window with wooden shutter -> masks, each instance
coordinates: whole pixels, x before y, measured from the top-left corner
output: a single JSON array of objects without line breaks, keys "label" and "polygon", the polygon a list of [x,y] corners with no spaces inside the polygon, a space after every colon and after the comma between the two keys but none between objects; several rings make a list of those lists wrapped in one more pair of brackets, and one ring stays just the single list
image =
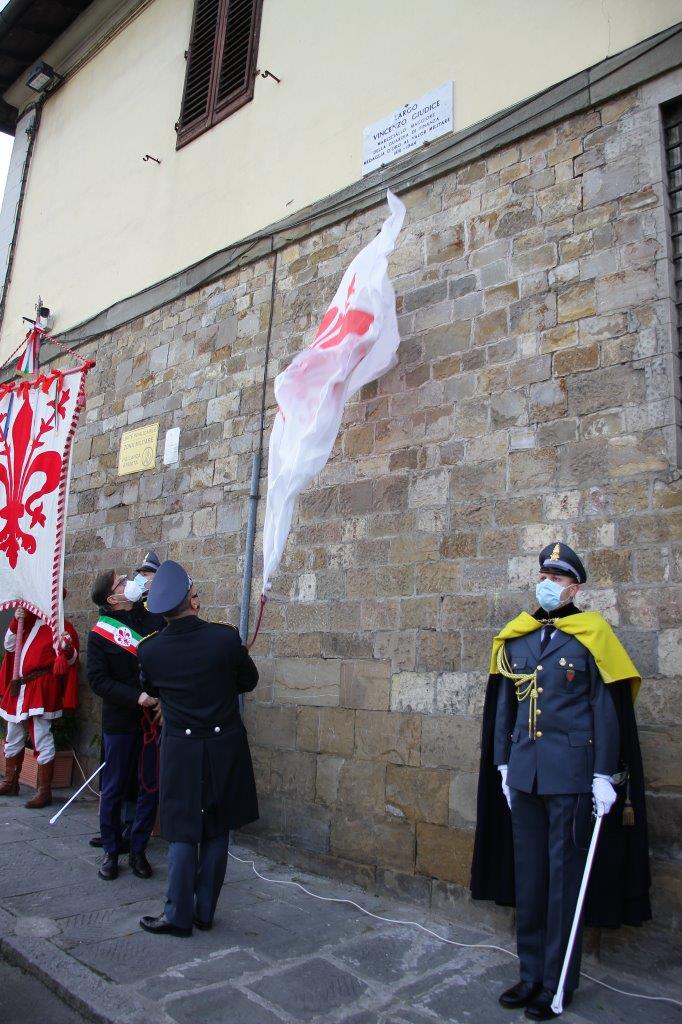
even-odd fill
[{"label": "window with wooden shutter", "polygon": [[180,118],[176,126],[178,147],[187,143],[221,120],[228,116],[253,98],[262,0],[195,0],[195,4]]}]

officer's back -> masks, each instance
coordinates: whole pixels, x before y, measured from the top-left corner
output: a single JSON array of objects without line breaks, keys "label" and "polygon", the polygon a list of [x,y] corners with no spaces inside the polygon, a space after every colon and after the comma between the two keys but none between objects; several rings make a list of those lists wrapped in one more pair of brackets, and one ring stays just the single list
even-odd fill
[{"label": "officer's back", "polygon": [[161,696],[165,725],[171,728],[198,730],[218,726],[223,730],[240,723],[238,694],[253,690],[258,680],[257,669],[242,644],[237,629],[232,626],[204,621],[195,615],[170,621],[162,633],[145,641],[141,661],[145,673]]}]

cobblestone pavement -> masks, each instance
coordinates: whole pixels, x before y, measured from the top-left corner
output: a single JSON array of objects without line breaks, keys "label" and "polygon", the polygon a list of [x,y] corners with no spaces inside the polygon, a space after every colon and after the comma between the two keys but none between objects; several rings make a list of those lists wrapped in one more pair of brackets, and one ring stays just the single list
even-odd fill
[{"label": "cobblestone pavement", "polygon": [[[189,939],[148,935],[137,926],[141,915],[161,912],[166,880],[165,843],[153,839],[148,852],[156,872],[150,881],[135,878],[126,863],[117,881],[106,883],[97,878],[98,851],[88,846],[87,838],[98,829],[95,803],[75,804],[52,828],[48,822],[55,809],[26,811],[22,799],[0,797],[0,937],[3,955],[33,972],[85,1014],[103,1021],[179,1024],[233,1021],[237,1024],[269,1024],[313,1021],[319,1024],[419,1024],[478,1021],[511,1024],[524,1016],[500,1009],[496,994],[517,979],[515,960],[499,951],[455,948],[408,926],[375,921],[346,904],[316,901],[293,886],[267,884],[256,877],[250,866],[231,860],[213,931],[196,933]],[[420,922],[456,941],[492,943],[514,948],[509,935],[496,935],[468,921],[447,923],[399,901],[269,862],[240,843],[233,849],[241,858],[254,858],[264,875],[281,880],[297,879],[322,896],[352,899],[377,914]],[[624,936],[608,964],[586,960],[585,970],[623,989],[682,998],[682,972],[669,937],[651,930],[645,946],[635,946]],[[621,1024],[644,1020],[657,1024],[682,1020],[680,1010],[672,1005],[627,999],[585,980],[565,1020]],[[78,1018],[43,1016],[36,1019],[54,1024]]]}]

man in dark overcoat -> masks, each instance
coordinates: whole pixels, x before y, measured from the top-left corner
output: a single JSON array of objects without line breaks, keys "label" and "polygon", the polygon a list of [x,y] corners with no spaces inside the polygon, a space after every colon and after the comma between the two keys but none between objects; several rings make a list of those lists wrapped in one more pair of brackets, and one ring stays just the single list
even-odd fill
[{"label": "man in dark overcoat", "polygon": [[140,672],[145,690],[160,697],[163,719],[160,774],[161,835],[169,842],[169,879],[166,905],[162,915],[141,917],[140,926],[151,933],[190,936],[194,925],[203,930],[211,928],[227,865],[229,831],[258,819],[256,788],[247,736],[239,711],[239,694],[255,689],[259,674],[234,626],[203,621],[198,616],[200,601],[192,580],[181,565],[170,560],[161,564],[150,586],[147,609],[164,616],[168,624],[161,634],[146,639],[139,648]]},{"label": "man in dark overcoat", "polygon": [[131,778],[137,776],[140,785],[129,840],[129,864],[135,875],[141,878],[151,877],[152,869],[146,857],[146,849],[154,824],[158,802],[157,755],[154,745],[143,742],[143,709],[155,710],[158,700],[140,689],[137,653],[140,639],[159,626],[158,619],[133,601],[127,577],[111,569],[100,574],[94,582],[91,596],[99,611],[99,618],[90,631],[87,644],[87,677],[92,690],[103,700],[102,715],[103,749],[105,764],[101,777],[100,821],[101,843],[106,853],[98,872],[100,879],[112,880],[118,877],[118,856],[125,851],[121,818],[122,805],[129,791]]}]

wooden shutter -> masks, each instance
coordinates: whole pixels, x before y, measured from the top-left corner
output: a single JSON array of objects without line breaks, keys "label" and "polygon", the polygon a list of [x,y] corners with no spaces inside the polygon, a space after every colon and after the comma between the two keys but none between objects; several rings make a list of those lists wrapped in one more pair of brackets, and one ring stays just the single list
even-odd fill
[{"label": "wooden shutter", "polygon": [[253,98],[262,0],[196,0],[188,55],[185,84],[180,118],[177,125],[178,147],[191,140]]},{"label": "wooden shutter", "polygon": [[178,124],[179,133],[184,134],[189,129],[205,127],[210,116],[212,75],[214,65],[221,0],[196,0],[190,43],[188,51],[185,85],[180,118]]}]

